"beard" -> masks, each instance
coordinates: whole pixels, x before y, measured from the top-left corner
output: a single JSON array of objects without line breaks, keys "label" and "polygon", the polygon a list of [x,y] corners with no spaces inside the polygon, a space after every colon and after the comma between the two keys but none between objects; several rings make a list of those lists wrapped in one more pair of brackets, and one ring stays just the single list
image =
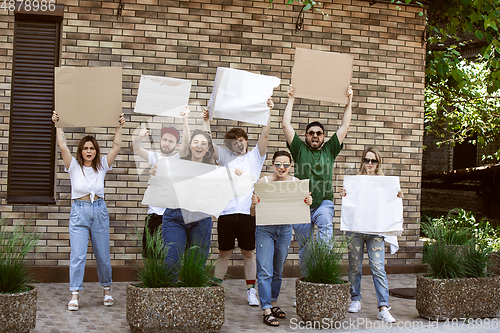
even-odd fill
[{"label": "beard", "polygon": [[318,144],[317,148],[314,148],[312,145],[312,140],[307,138],[305,139],[307,146],[313,150],[317,150],[321,148],[324,142],[324,138],[321,142],[321,140],[318,140]]},{"label": "beard", "polygon": [[163,155],[169,155],[173,153],[175,149],[175,147],[170,149],[169,148],[169,147],[165,145],[165,146],[160,147],[160,150]]}]

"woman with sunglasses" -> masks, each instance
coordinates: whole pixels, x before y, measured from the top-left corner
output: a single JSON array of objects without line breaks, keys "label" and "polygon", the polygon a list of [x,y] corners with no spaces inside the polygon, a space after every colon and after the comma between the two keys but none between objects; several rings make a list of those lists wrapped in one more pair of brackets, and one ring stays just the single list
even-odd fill
[{"label": "woman with sunglasses", "polygon": [[[259,296],[261,307],[263,311],[263,322],[270,326],[279,326],[278,318],[282,319],[286,317],[286,313],[281,308],[277,306],[277,301],[281,287],[283,266],[288,254],[289,247],[292,237],[292,225],[273,225],[257,226],[255,234],[256,242],[256,251],[257,273]],[[260,178],[257,182],[291,181],[299,180],[288,174],[291,167],[291,155],[285,151],[278,151],[274,155],[272,161],[274,169],[274,174]],[[255,214],[255,207],[261,200],[253,194],[250,212],[253,217]],[[312,205],[312,198],[310,194],[303,201],[309,205]]]},{"label": "woman with sunglasses", "polygon": [[[376,293],[379,311],[378,314],[378,319],[388,322],[395,322],[394,317],[390,314],[388,305],[389,297],[388,283],[384,266],[385,256],[385,242],[383,236],[374,235],[354,232],[346,232],[346,236],[350,239],[348,249],[349,266],[348,269],[348,277],[351,284],[350,291],[352,302],[347,311],[356,314],[361,308],[361,285],[362,265],[365,243],[367,250],[371,271]],[[363,153],[359,170],[357,175],[384,176],[382,169],[381,156],[379,150],[373,147],[369,147]],[[347,194],[343,188],[340,195],[344,198]],[[403,194],[400,190],[397,194],[398,198],[403,198]],[[397,236],[389,236],[394,238]]]}]

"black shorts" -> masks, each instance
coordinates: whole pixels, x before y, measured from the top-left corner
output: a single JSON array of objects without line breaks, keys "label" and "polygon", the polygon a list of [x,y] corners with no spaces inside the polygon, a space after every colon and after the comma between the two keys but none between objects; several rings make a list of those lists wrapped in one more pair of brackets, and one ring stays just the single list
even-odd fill
[{"label": "black shorts", "polygon": [[218,235],[218,246],[220,251],[229,251],[235,248],[235,239],[238,239],[238,246],[244,250],[250,251],[255,249],[255,232],[256,226],[255,217],[245,214],[230,214],[228,215],[223,215],[219,216],[217,225]]},{"label": "black shorts", "polygon": [[145,220],[145,224],[142,241],[143,257],[148,258],[154,257],[152,255],[152,254],[146,252],[146,232],[150,231],[149,232],[150,236],[154,234],[158,228],[161,228],[163,215],[152,214],[148,214]]}]

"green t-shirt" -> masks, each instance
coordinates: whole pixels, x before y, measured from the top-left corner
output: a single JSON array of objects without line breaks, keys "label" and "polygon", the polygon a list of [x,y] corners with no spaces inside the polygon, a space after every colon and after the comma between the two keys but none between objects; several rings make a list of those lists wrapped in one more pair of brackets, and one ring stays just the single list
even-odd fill
[{"label": "green t-shirt", "polygon": [[291,145],[287,145],[295,162],[295,176],[300,179],[310,179],[309,187],[313,200],[312,207],[318,207],[323,200],[333,200],[333,164],[337,156],[343,147],[339,142],[336,132],[319,150],[311,150],[307,144],[302,141],[296,132]]}]

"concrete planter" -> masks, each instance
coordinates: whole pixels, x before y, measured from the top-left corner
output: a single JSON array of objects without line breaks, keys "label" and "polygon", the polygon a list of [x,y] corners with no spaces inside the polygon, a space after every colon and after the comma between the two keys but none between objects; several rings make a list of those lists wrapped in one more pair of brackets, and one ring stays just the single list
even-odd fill
[{"label": "concrete planter", "polygon": [[30,291],[13,294],[0,294],[0,332],[14,332],[25,333],[35,328],[36,324],[37,294],[37,289],[32,286]]},{"label": "concrete planter", "polygon": [[328,320],[339,321],[345,318],[347,313],[348,304],[350,297],[349,293],[350,283],[334,284],[324,284],[307,282],[297,279],[296,282],[296,310],[297,314],[304,321],[321,321],[324,319]]},{"label": "concrete planter", "polygon": [[440,279],[434,279],[419,275],[417,278],[416,309],[421,317],[431,320],[443,320],[457,318],[481,318],[496,317],[500,310],[500,276],[480,278]]},{"label": "concrete planter", "polygon": [[488,273],[492,274],[493,275],[500,275],[500,252],[492,252],[489,254],[490,264],[488,267]]},{"label": "concrete planter", "polygon": [[143,288],[137,287],[133,284],[129,284],[127,288],[126,311],[127,322],[134,333],[141,332],[219,332],[225,320],[225,292],[222,286],[203,287],[155,288]]}]

